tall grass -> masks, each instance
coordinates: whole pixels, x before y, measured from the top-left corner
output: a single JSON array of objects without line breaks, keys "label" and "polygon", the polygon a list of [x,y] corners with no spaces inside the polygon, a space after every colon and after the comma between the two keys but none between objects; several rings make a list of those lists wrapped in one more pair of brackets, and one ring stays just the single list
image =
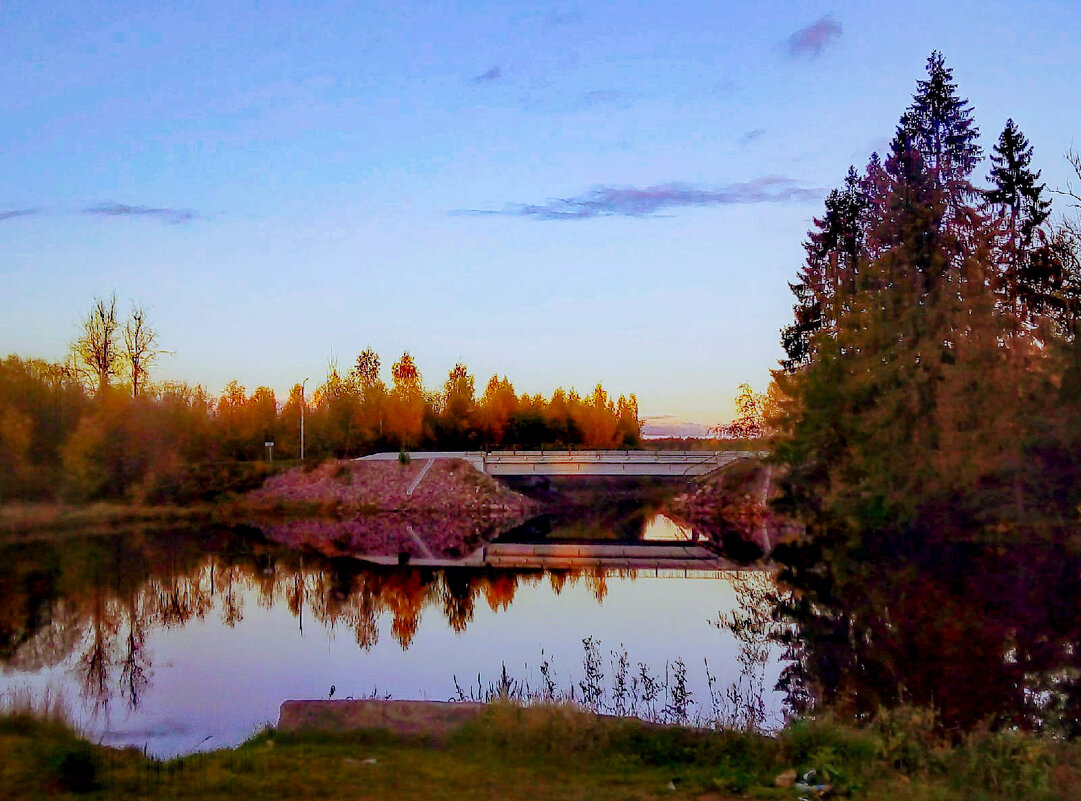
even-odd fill
[{"label": "tall grass", "polygon": [[479,673],[476,682],[463,686],[454,675],[455,700],[466,702],[512,702],[518,705],[558,705],[594,714],[637,718],[649,724],[679,725],[710,729],[737,729],[742,731],[765,733],[774,730],[765,717],[764,683],[750,681],[743,675],[729,686],[721,687],[707,660],[704,664],[709,698],[695,698],[688,682],[688,669],[682,658],[666,661],[662,672],[656,672],[642,661],[633,666],[624,645],[604,655],[600,640],[588,636],[582,640],[583,649],[581,679],[562,684],[551,659],[542,654],[539,670],[539,680],[512,676],[503,663],[498,678],[486,681]]},{"label": "tall grass", "polygon": [[5,725],[11,725],[12,720],[31,719],[38,722],[60,725],[74,731],[79,731],[69,707],[63,695],[49,687],[38,693],[28,686],[21,686],[0,693],[0,720],[5,721]]}]

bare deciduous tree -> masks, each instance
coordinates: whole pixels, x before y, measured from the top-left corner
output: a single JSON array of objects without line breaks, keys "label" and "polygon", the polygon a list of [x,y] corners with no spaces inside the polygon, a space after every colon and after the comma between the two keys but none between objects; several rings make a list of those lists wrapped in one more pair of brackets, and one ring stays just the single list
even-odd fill
[{"label": "bare deciduous tree", "polygon": [[117,374],[120,358],[117,336],[119,325],[116,312],[116,297],[115,292],[108,298],[96,298],[94,305],[82,324],[82,334],[73,345],[74,353],[85,369],[86,373],[97,381],[97,391],[100,397],[108,385],[110,378]]},{"label": "bare deciduous tree", "polygon": [[157,342],[157,332],[150,326],[146,309],[133,303],[130,315],[123,328],[123,359],[131,378],[132,396],[137,398],[149,377],[149,369],[160,353],[156,348]]}]

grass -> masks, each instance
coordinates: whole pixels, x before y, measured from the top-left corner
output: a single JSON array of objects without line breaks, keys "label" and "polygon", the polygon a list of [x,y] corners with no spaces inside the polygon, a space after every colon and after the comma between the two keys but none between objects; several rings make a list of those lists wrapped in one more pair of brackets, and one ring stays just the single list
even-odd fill
[{"label": "grass", "polygon": [[[319,517],[339,518],[344,512],[339,502],[272,501],[257,503],[240,500],[187,505],[145,505],[136,503],[98,502],[87,504],[68,504],[52,502],[28,503],[9,503],[0,505],[0,541],[17,538],[22,540],[55,537],[67,538],[76,529],[80,535],[113,534],[128,527],[146,528],[206,524],[236,525],[261,520]],[[348,509],[349,514],[372,513],[362,504],[358,509]]]},{"label": "grass", "polygon": [[0,783],[9,798],[195,798],[258,801],[265,798],[466,799],[694,799],[702,801],[815,798],[817,794],[798,783],[830,784],[829,797],[878,799],[1001,800],[1074,798],[1081,779],[1081,744],[1008,732],[978,732],[952,745],[941,740],[923,713],[901,710],[859,729],[828,719],[795,722],[775,737],[752,733],[651,726],[636,720],[598,717],[564,703],[528,707],[498,703],[444,740],[401,737],[377,731],[287,733],[268,729],[237,748],[158,762],[137,751],[109,749],[88,743],[57,717],[10,709],[0,714]]},{"label": "grass", "polygon": [[169,524],[181,522],[200,522],[211,518],[214,507],[209,505],[178,506],[174,505],[142,505],[127,503],[102,501],[88,504],[70,504],[55,502],[13,502],[0,504],[0,532],[22,533],[27,532],[69,531],[73,527],[92,532],[95,528],[106,527],[113,532],[116,525],[131,524]]}]

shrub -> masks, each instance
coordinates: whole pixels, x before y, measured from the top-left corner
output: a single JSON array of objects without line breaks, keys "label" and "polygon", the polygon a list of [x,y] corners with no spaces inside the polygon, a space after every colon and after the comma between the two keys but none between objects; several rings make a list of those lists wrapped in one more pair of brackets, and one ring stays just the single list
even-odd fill
[{"label": "shrub", "polygon": [[76,793],[89,792],[97,788],[98,760],[93,748],[88,742],[73,739],[55,744],[47,753],[45,761],[47,774],[58,789]]},{"label": "shrub", "polygon": [[791,724],[779,734],[783,755],[800,776],[811,776],[811,783],[827,783],[832,785],[836,793],[843,794],[861,787],[866,777],[875,770],[876,759],[881,749],[880,741],[871,732],[842,725],[829,717],[820,719],[802,719]]}]

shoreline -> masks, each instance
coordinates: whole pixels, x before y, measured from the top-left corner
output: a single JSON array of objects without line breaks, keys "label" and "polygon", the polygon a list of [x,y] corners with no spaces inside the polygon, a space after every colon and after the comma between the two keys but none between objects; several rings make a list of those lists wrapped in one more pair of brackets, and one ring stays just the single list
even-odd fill
[{"label": "shoreline", "polygon": [[[388,535],[376,521],[401,518],[410,521],[436,522],[444,534],[437,546],[454,551],[474,544],[482,531],[516,525],[537,513],[537,503],[456,459],[437,464],[364,463],[351,460],[329,460],[310,467],[295,467],[267,478],[259,488],[234,497],[183,504],[150,504],[133,501],[102,501],[87,503],[43,502],[19,502],[0,504],[0,541],[17,542],[60,536],[75,528],[80,535],[113,534],[129,530],[166,529],[179,526],[252,526],[280,536],[281,541],[325,550],[329,543],[340,543],[342,525],[350,528],[352,540],[344,550],[368,551],[371,538],[385,546]],[[300,538],[289,531],[299,525],[306,529]]]},{"label": "shoreline", "polygon": [[[235,748],[220,748],[164,759],[149,757],[137,748],[113,748],[94,743],[67,724],[62,715],[35,714],[33,710],[0,710],[0,774],[13,801],[71,793],[118,799],[155,797],[232,799],[365,797],[374,801],[429,798],[590,799],[659,798],[700,801],[852,797],[876,801],[925,798],[959,801],[976,796],[993,801],[1021,798],[1072,799],[1081,775],[1080,744],[1033,733],[976,731],[960,741],[934,729],[934,714],[915,708],[882,713],[860,725],[843,723],[827,715],[795,719],[772,735],[737,728],[697,729],[676,725],[652,725],[635,719],[598,715],[569,704],[522,705],[502,701],[474,706],[417,702],[398,716],[395,725],[380,725],[386,709],[374,708],[366,722],[375,724],[332,729],[267,727]],[[316,702],[326,707],[347,702]]]}]

